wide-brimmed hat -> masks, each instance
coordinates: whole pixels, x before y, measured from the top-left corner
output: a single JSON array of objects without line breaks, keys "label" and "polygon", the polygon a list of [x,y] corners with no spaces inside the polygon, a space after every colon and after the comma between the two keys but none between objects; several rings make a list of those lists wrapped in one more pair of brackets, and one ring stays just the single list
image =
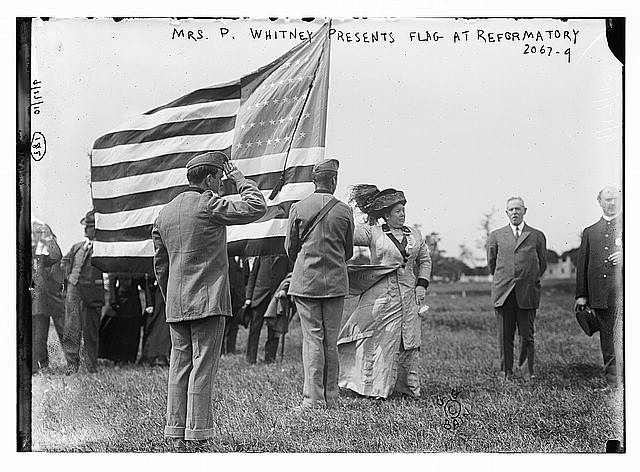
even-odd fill
[{"label": "wide-brimmed hat", "polygon": [[87,227],[95,227],[95,209],[94,211],[93,209],[88,212],[87,213],[80,221],[81,224]]},{"label": "wide-brimmed hat", "polygon": [[370,211],[380,212],[382,210],[390,208],[399,203],[406,204],[406,199],[403,192],[392,188],[388,188],[379,192],[370,206]]}]

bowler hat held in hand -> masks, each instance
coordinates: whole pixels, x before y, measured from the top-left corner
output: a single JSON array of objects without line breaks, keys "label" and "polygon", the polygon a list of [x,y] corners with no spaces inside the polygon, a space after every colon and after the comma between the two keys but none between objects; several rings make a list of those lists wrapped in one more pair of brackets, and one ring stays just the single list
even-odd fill
[{"label": "bowler hat held in hand", "polygon": [[591,336],[599,330],[599,323],[594,313],[591,308],[585,305],[583,309],[576,309],[576,318],[578,323],[583,331],[589,336]]}]

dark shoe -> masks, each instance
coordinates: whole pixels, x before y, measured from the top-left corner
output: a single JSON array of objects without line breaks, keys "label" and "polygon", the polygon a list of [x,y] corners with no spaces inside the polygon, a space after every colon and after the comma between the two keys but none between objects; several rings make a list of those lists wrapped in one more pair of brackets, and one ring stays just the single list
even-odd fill
[{"label": "dark shoe", "polygon": [[68,364],[65,370],[65,375],[69,376],[70,375],[78,373],[79,367],[79,365],[73,364]]},{"label": "dark shoe", "polygon": [[587,308],[587,309],[580,311],[576,311],[576,319],[583,332],[589,336],[591,336],[599,330],[598,323],[597,319],[592,310]]},{"label": "dark shoe", "polygon": [[169,441],[173,452],[186,452],[187,450],[185,442],[185,440],[180,438],[169,438]]},{"label": "dark shoe", "polygon": [[186,447],[189,452],[206,452],[208,448],[209,441],[206,439],[199,440],[186,440]]},{"label": "dark shoe", "polygon": [[156,357],[152,360],[151,365],[153,367],[168,367],[169,363],[165,357],[159,356],[160,357]]}]

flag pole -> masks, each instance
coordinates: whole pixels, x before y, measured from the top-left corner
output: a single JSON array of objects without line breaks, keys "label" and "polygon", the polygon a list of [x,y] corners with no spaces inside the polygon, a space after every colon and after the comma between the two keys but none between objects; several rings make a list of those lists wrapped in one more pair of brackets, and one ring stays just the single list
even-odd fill
[{"label": "flag pole", "polygon": [[[325,39],[323,45],[323,49],[318,60],[318,63],[316,68],[302,107],[296,121],[293,131],[291,140],[289,142],[283,167],[280,177],[269,196],[269,200],[273,200],[284,186],[285,180],[286,166],[293,141],[293,137],[295,136],[299,124],[315,82],[316,77],[326,50],[330,43],[329,33],[331,29],[332,20],[330,17]],[[328,63],[327,67],[329,67]]]}]

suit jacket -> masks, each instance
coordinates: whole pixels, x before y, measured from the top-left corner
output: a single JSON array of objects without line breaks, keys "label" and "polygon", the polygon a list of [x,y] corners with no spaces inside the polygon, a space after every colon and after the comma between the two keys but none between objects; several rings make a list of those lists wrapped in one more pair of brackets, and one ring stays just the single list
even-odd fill
[{"label": "suit jacket", "polygon": [[241,198],[238,202],[225,199],[211,191],[192,187],[177,196],[161,210],[154,224],[152,235],[155,250],[154,259],[154,269],[166,306],[166,322],[194,320],[216,315],[232,316],[232,309],[230,295],[227,243],[227,226],[252,223],[265,214],[266,206],[264,197],[253,181],[240,177],[236,182]]},{"label": "suit jacket", "polygon": [[519,309],[538,309],[540,300],[540,280],[547,266],[547,259],[546,238],[542,232],[525,224],[517,242],[509,224],[490,233],[487,245],[487,259],[490,272],[493,276],[492,293],[492,299],[495,307],[501,307],[512,290],[514,290]]},{"label": "suit jacket", "polygon": [[261,256],[256,258],[247,283],[246,292],[246,299],[250,299],[252,308],[256,307],[265,300],[271,299],[276,292],[276,290],[289,271],[289,258],[285,255],[277,255],[273,256]]},{"label": "suit jacket", "polygon": [[289,223],[285,244],[286,253],[294,264],[293,274],[289,294],[302,297],[315,298],[328,298],[348,295],[348,282],[346,261],[353,256],[353,236],[354,230],[353,213],[350,207],[342,202],[336,204],[317,225],[300,246],[300,236],[311,220],[333,196],[328,193],[317,191],[293,205],[290,210]]},{"label": "suit jacket", "polygon": [[584,229],[578,257],[576,280],[576,298],[586,297],[590,306],[596,309],[608,309],[608,298],[612,294],[622,298],[622,264],[612,265],[607,258],[614,252],[622,250],[622,217],[618,216],[609,222],[602,218],[594,224]]}]

